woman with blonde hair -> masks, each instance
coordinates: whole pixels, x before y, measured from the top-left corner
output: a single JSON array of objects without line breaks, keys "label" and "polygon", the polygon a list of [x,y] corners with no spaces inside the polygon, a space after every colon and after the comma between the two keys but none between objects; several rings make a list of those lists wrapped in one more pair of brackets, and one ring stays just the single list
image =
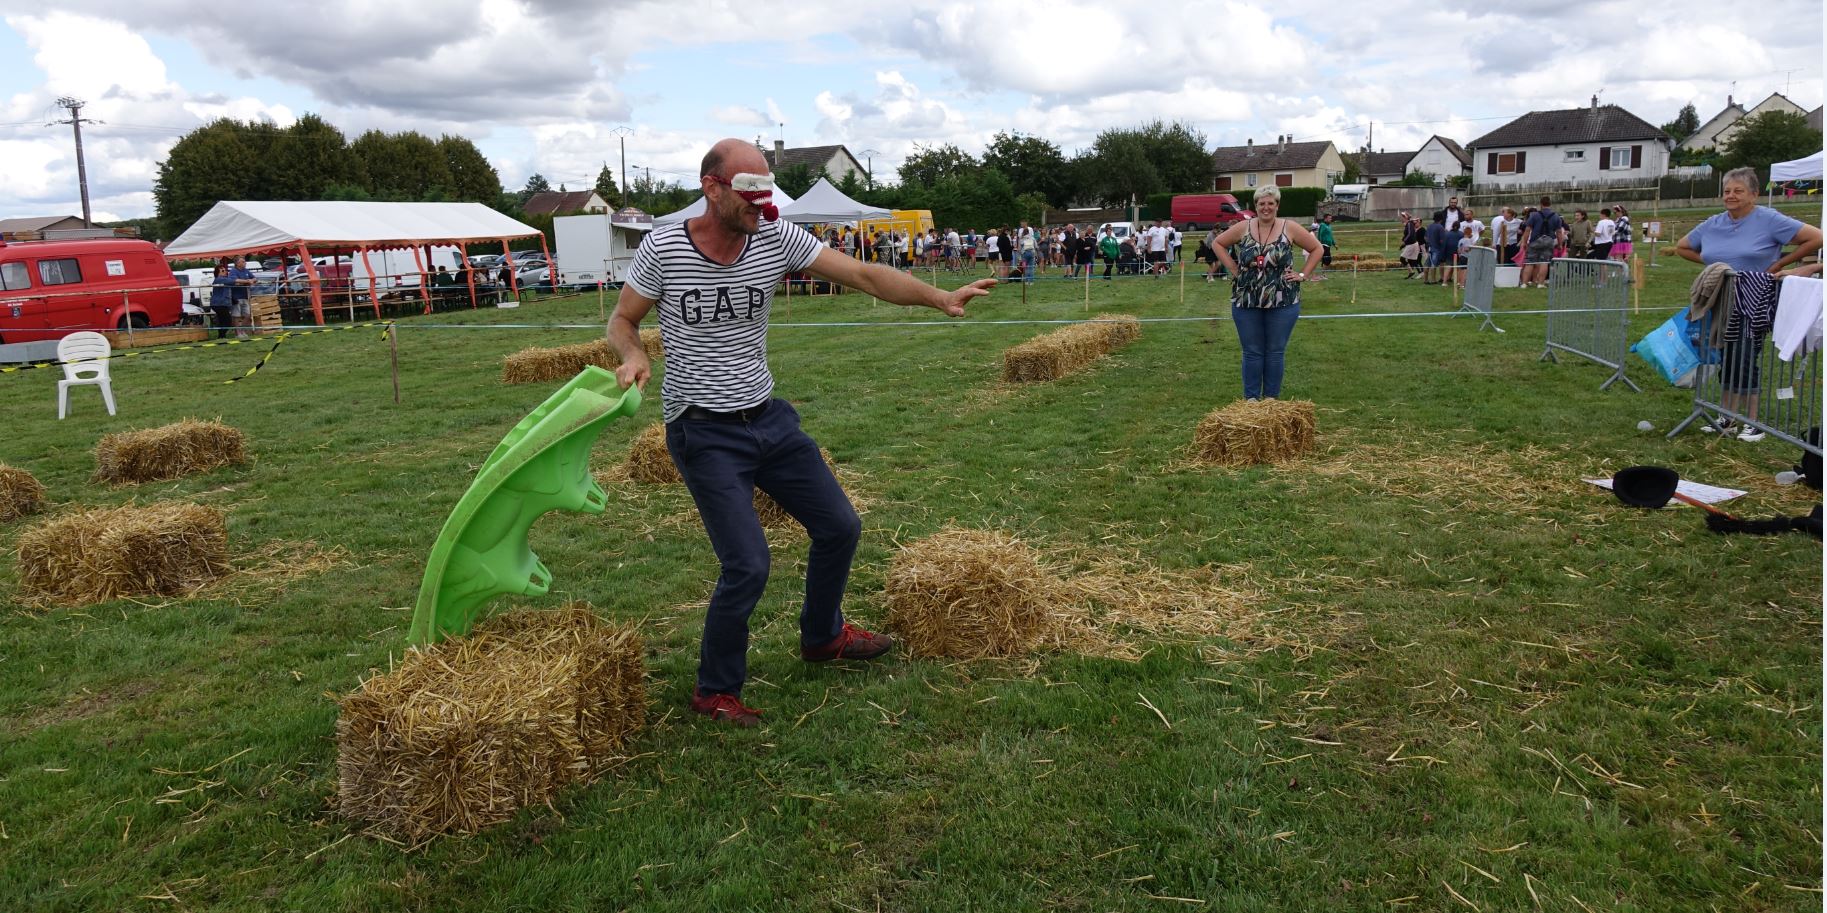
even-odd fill
[{"label": "woman with blonde hair", "polygon": [[[1280,192],[1273,186],[1259,187],[1254,196],[1255,217],[1233,224],[1211,243],[1215,254],[1233,278],[1231,315],[1240,341],[1244,397],[1251,400],[1278,397],[1281,391],[1286,347],[1300,311],[1300,283],[1311,278],[1321,259],[1323,245],[1304,227],[1279,217]],[[1294,268],[1295,248],[1307,252],[1300,269]]]}]

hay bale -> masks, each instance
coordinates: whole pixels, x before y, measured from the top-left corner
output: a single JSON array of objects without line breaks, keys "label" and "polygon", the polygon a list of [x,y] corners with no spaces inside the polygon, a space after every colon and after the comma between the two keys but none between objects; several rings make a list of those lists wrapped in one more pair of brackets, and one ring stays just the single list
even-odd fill
[{"label": "hay bale", "polygon": [[170,480],[247,461],[245,437],[239,430],[219,422],[188,419],[156,428],[105,435],[95,449],[97,468],[93,477],[96,481],[119,484]]},{"label": "hay bale", "polygon": [[25,530],[18,543],[18,563],[22,595],[30,601],[77,605],[127,596],[176,596],[185,594],[229,570],[224,515],[218,508],[175,502],[161,504],[90,510],[54,519]]},{"label": "hay bale", "polygon": [[890,562],[885,587],[888,609],[887,622],[913,656],[967,658],[1016,655],[1036,648],[1056,627],[1055,611],[1071,599],[1062,580],[1043,566],[1036,550],[1003,532],[949,527],[936,534],[901,547]]},{"label": "hay bale", "polygon": [[1140,337],[1140,322],[1134,316],[1111,314],[1090,322],[1070,325],[1012,347],[1004,352],[1003,381],[1013,383],[1056,380],[1080,370]]},{"label": "hay bale", "polygon": [[560,610],[514,612],[487,620],[466,637],[410,651],[393,671],[372,675],[341,701],[338,723],[338,808],[344,816],[368,823],[375,833],[416,843],[439,834],[475,832],[511,817],[519,809],[549,802],[565,785],[591,782],[626,759],[631,738],[644,724],[646,701],[641,641],[632,626],[617,626],[600,619],[583,603],[574,603]]},{"label": "hay bale", "polygon": [[[622,363],[618,354],[605,339],[598,339],[591,342],[547,348],[529,347],[506,357],[503,364],[502,381],[509,384],[562,381],[571,379],[587,365],[594,365],[612,371]],[[659,330],[654,328],[640,330],[641,345],[650,359],[662,359],[664,352]]]},{"label": "hay bale", "polygon": [[634,481],[652,484],[678,483],[682,480],[666,446],[666,426],[662,423],[655,423],[642,430],[632,441],[624,466],[627,476]]},{"label": "hay bale", "polygon": [[45,489],[29,471],[0,464],[0,522],[10,521],[41,510],[45,499]]},{"label": "hay bale", "polygon": [[1271,399],[1258,401],[1239,400],[1206,415],[1199,423],[1195,432],[1195,445],[1198,460],[1229,466],[1241,466],[1286,462],[1311,451],[1315,441],[1315,414],[1313,402],[1305,401],[1283,401]]},{"label": "hay bale", "polygon": [[502,381],[509,384],[562,381],[569,380],[591,364],[611,371],[619,365],[619,359],[603,338],[592,342],[554,347],[528,347],[504,358]]}]

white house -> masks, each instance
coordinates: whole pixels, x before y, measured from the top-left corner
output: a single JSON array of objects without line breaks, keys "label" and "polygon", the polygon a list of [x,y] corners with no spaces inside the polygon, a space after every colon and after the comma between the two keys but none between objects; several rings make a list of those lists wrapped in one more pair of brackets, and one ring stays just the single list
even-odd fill
[{"label": "white house", "polygon": [[1405,173],[1417,171],[1431,175],[1440,183],[1471,172],[1471,160],[1464,147],[1454,140],[1436,135],[1430,138],[1410,159],[1405,166]]},{"label": "white house", "polygon": [[1744,119],[1772,111],[1778,111],[1807,116],[1808,112],[1780,93],[1772,94],[1748,110],[1728,96],[1726,107],[1703,124],[1692,134],[1682,141],[1677,148],[1688,150],[1696,150],[1719,147],[1729,141],[1739,128]]},{"label": "white house", "polygon": [[1549,111],[1531,112],[1467,144],[1473,164],[1473,189],[1494,190],[1550,183],[1621,183],[1658,180],[1667,172],[1671,141],[1662,130],[1616,105],[1599,105],[1595,95],[1591,107]]},{"label": "white house", "polygon": [[784,142],[776,140],[772,149],[761,148],[764,157],[777,175],[783,169],[799,165],[807,165],[815,179],[821,176],[828,178],[834,184],[842,183],[846,175],[854,175],[858,181],[866,181],[869,176],[866,167],[856,159],[843,144],[838,145],[786,148]]}]

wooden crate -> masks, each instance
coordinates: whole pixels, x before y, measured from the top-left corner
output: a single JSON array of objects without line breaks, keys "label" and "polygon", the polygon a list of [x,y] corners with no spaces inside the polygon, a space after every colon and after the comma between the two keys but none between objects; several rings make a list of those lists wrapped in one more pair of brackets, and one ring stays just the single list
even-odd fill
[{"label": "wooden crate", "polygon": [[284,322],[281,309],[277,295],[256,295],[249,298],[251,322],[256,332],[272,332],[263,328],[283,326]]}]

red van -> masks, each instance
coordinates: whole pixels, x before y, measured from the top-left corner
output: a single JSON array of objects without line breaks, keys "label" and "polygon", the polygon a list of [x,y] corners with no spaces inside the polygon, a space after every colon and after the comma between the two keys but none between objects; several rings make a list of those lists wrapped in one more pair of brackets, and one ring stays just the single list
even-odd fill
[{"label": "red van", "polygon": [[182,314],[180,286],[158,248],[146,241],[126,237],[46,241],[0,242],[0,344],[59,339],[76,331],[151,327],[177,324]]},{"label": "red van", "polygon": [[1244,208],[1236,197],[1228,193],[1213,193],[1209,194],[1184,194],[1173,197],[1171,204],[1171,221],[1183,231],[1212,230],[1253,217],[1254,213]]}]

